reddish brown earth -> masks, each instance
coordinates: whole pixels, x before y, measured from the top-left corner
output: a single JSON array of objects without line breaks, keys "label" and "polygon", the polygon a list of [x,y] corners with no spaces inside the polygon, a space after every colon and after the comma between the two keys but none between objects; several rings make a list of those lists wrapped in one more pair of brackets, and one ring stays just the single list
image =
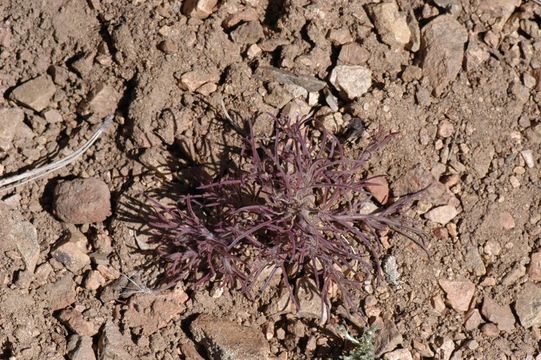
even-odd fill
[{"label": "reddish brown earth", "polygon": [[[339,358],[352,348],[338,328],[343,325],[356,337],[371,323],[381,328],[375,344],[387,359],[538,359],[541,339],[541,121],[541,6],[534,1],[509,0],[353,1],[302,0],[129,0],[2,0],[0,6],[0,175],[7,178],[69,153],[83,143],[107,114],[115,113],[114,124],[80,160],[42,179],[0,193],[0,359],[288,359]],[[349,317],[337,302],[326,325],[318,325],[319,299],[302,298],[301,314],[277,311],[282,291],[276,287],[254,302],[233,289],[221,289],[218,283],[195,292],[183,284],[163,293],[151,290],[163,267],[152,260],[152,246],[146,242],[142,194],[163,195],[167,184],[180,188],[214,176],[226,165],[223,144],[238,145],[240,140],[221,110],[221,99],[234,118],[255,119],[257,134],[268,134],[273,125],[267,114],[299,115],[314,111],[317,123],[339,134],[359,118],[367,129],[347,146],[354,155],[379,128],[399,134],[368,164],[367,173],[384,174],[390,190],[383,185],[373,190],[375,198],[392,201],[405,194],[432,185],[406,212],[428,236],[427,253],[404,237],[391,232],[384,236],[386,280],[376,284],[369,281],[355,293],[361,305],[359,314]],[[65,206],[54,207],[56,185],[62,183],[76,199],[63,199]],[[73,214],[73,201],[84,201],[92,205]],[[77,178],[102,179],[81,182]]]}]

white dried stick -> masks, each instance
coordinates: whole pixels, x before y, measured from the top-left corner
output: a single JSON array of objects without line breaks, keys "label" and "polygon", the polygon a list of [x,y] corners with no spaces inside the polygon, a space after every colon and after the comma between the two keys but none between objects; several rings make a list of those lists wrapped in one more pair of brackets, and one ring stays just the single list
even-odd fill
[{"label": "white dried stick", "polygon": [[74,161],[86,152],[102,134],[112,122],[114,116],[112,115],[107,116],[102,124],[85,144],[71,154],[63,158],[38,168],[30,170],[24,173],[12,176],[4,179],[0,179],[0,191],[5,191],[37,179],[68,165]]}]

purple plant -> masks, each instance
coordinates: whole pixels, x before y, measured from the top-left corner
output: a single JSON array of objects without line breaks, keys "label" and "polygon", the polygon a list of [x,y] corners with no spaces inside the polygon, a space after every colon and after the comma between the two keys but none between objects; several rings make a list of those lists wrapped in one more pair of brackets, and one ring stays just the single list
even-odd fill
[{"label": "purple plant", "polygon": [[381,244],[377,232],[387,227],[404,229],[398,215],[403,201],[399,201],[376,213],[367,213],[365,207],[372,199],[367,189],[371,179],[363,176],[364,167],[373,152],[389,141],[390,136],[380,136],[365,149],[357,159],[350,159],[345,156],[343,147],[336,137],[323,130],[319,138],[309,137],[307,124],[309,119],[294,120],[280,118],[275,120],[275,131],[271,140],[263,141],[256,138],[250,125],[238,170],[232,172],[216,182],[200,186],[198,194],[181,196],[176,207],[166,207],[155,204],[156,212],[151,225],[155,230],[155,239],[160,245],[159,249],[167,263],[166,275],[172,284],[185,279],[197,286],[216,278],[230,286],[240,285],[248,294],[265,269],[270,270],[261,291],[267,288],[270,280],[276,273],[281,273],[281,283],[289,290],[290,298],[298,307],[296,296],[296,280],[310,276],[322,301],[322,309],[328,313],[331,306],[329,295],[331,285],[337,285],[347,308],[355,308],[350,292],[351,287],[359,287],[363,274],[380,273]]}]

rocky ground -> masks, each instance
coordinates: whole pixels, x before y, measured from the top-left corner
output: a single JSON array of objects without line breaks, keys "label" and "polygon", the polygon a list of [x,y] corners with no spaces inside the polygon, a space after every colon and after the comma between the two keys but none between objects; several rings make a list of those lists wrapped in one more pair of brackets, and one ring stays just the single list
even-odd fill
[{"label": "rocky ground", "polygon": [[[4,0],[0,2],[0,156],[0,176],[6,178],[68,154],[85,142],[107,114],[115,114],[113,124],[78,161],[41,179],[0,192],[0,359],[330,359],[346,355],[353,345],[344,338],[341,326],[357,337],[371,324],[380,327],[375,339],[376,354],[386,359],[540,359],[541,327],[541,121],[541,4],[523,0],[183,0]],[[147,240],[143,194],[162,197],[172,185],[178,189],[215,176],[225,165],[224,144],[239,144],[234,125],[225,120],[221,100],[234,119],[254,118],[257,134],[269,134],[273,124],[267,114],[296,115],[314,112],[315,124],[339,134],[363,122],[348,149],[354,154],[366,139],[381,129],[398,133],[394,140],[371,160],[367,172],[386,176],[374,197],[383,203],[431,185],[407,212],[428,236],[427,252],[404,237],[391,232],[383,235],[385,282],[369,282],[357,292],[361,313],[350,316],[338,303],[326,325],[319,325],[320,300],[303,294],[300,313],[278,311],[280,288],[253,302],[234,289],[223,289],[218,284],[193,292],[183,283],[168,291],[154,291],[152,285],[162,271]]]}]

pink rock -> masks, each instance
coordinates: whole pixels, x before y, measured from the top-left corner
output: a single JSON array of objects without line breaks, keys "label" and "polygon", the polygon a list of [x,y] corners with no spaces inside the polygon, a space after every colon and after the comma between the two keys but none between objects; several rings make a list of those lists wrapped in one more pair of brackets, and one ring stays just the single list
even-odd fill
[{"label": "pink rock", "polygon": [[80,224],[101,222],[111,215],[110,196],[110,192],[106,184],[101,179],[95,178],[90,178],[86,179],[77,179],[69,181],[65,181],[57,185],[54,191],[54,212],[57,217],[63,221],[74,224]]},{"label": "pink rock", "polygon": [[384,204],[387,202],[389,193],[389,187],[387,182],[384,176],[377,176],[369,178],[366,188],[374,197],[380,204]]},{"label": "pink rock", "polygon": [[148,335],[152,334],[165,326],[171,321],[179,316],[186,308],[184,304],[188,299],[186,293],[181,290],[175,290],[157,294],[150,293],[143,290],[132,296],[128,304],[128,308],[124,314],[124,321],[129,327],[136,328],[141,328],[143,334]]},{"label": "pink rock", "polygon": [[438,135],[443,138],[447,138],[451,136],[454,132],[454,126],[449,120],[445,119],[439,123],[438,130]]},{"label": "pink rock", "polygon": [[537,281],[541,281],[541,250],[536,251],[538,252],[532,253],[530,260],[530,263],[528,267],[528,275],[531,280],[537,282]]},{"label": "pink rock", "polygon": [[495,337],[499,335],[499,331],[498,327],[494,324],[490,323],[486,323],[488,324],[484,324],[481,329],[484,335],[488,336],[489,337]]},{"label": "pink rock", "polygon": [[448,205],[444,205],[432,209],[425,214],[425,217],[429,220],[433,222],[438,223],[442,225],[445,225],[451,221],[458,214],[458,210],[454,206]]},{"label": "pink rock", "polygon": [[440,285],[446,294],[448,302],[455,311],[466,312],[469,308],[470,304],[475,291],[475,284],[468,280],[460,281],[439,280]]},{"label": "pink rock", "polygon": [[485,296],[483,303],[481,311],[484,316],[490,321],[496,324],[499,330],[509,332],[514,329],[515,319],[513,314],[509,305],[500,305],[490,298]]},{"label": "pink rock", "polygon": [[91,336],[95,335],[98,331],[98,327],[94,325],[91,321],[86,320],[83,316],[82,313],[74,309],[65,309],[60,312],[59,316],[59,320],[66,324],[67,327],[77,334],[83,336]]},{"label": "pink rock", "polygon": [[481,323],[483,323],[483,322],[482,318],[478,309],[474,309],[467,317],[465,322],[464,325],[466,331],[471,331],[478,328]]},{"label": "pink rock", "polygon": [[262,332],[257,329],[240,325],[234,322],[206,315],[201,315],[191,324],[190,328],[195,340],[199,343],[204,344],[213,344],[207,348],[210,358],[231,359],[271,359],[269,345]]},{"label": "pink rock", "polygon": [[504,212],[500,214],[500,219],[502,227],[506,230],[510,230],[514,228],[515,226],[515,221],[512,215],[508,212]]}]

